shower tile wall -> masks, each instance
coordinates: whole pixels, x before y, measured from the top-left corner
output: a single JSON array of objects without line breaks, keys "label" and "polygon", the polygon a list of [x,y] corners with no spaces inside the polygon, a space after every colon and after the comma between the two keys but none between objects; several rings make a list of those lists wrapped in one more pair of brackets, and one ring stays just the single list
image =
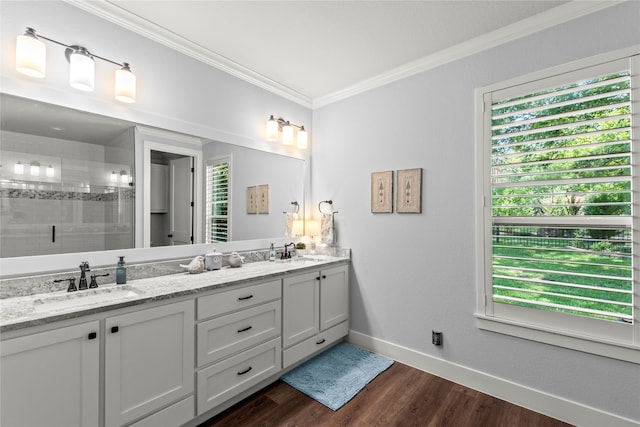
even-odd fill
[{"label": "shower tile wall", "polygon": [[[0,152],[2,166],[0,170],[0,256],[5,257],[91,251],[133,247],[134,200],[135,190],[127,183],[111,183],[111,171],[126,170],[130,175],[133,165],[105,163],[105,146],[1,131]],[[34,160],[40,163],[40,176],[31,176],[29,163]],[[17,161],[25,164],[23,175],[15,174],[14,166]],[[45,169],[50,163],[54,169],[54,177],[46,177]],[[131,144],[131,163],[133,163],[133,148]]]}]

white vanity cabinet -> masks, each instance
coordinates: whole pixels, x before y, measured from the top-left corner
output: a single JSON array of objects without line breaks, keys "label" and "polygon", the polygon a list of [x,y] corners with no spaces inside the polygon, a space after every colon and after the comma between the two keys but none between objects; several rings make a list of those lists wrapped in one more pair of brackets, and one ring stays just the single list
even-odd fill
[{"label": "white vanity cabinet", "polygon": [[0,345],[0,369],[2,374],[0,396],[0,426],[49,426],[54,427],[95,426],[99,425],[99,366],[100,359],[99,326],[98,320],[76,325],[2,341]]},{"label": "white vanity cabinet", "polygon": [[281,280],[273,280],[215,293],[197,299],[198,316],[197,333],[197,412],[199,416],[275,374],[281,369]]},{"label": "white vanity cabinet", "polygon": [[[188,300],[105,318],[105,426],[110,427],[123,425],[175,402],[175,411],[189,415],[181,423],[186,422],[193,417],[194,411],[192,394],[194,390],[193,364],[194,358],[194,325],[195,315],[194,300]],[[172,419],[172,406],[164,410],[165,419]],[[191,408],[189,409],[189,398],[191,396]]]},{"label": "white vanity cabinet", "polygon": [[348,309],[349,305],[348,296],[348,266],[344,265],[303,274],[283,279],[283,324],[282,329],[283,369],[288,367],[335,342],[348,334]]}]

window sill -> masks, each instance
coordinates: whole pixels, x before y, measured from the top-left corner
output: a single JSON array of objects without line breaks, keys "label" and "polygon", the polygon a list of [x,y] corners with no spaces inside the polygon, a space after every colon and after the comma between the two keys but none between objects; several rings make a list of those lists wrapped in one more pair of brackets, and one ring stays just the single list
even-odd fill
[{"label": "window sill", "polygon": [[618,342],[606,341],[592,337],[568,333],[563,331],[543,329],[534,325],[498,318],[488,316],[476,313],[476,326],[480,329],[553,345],[633,363],[640,364],[640,347],[628,344]]}]

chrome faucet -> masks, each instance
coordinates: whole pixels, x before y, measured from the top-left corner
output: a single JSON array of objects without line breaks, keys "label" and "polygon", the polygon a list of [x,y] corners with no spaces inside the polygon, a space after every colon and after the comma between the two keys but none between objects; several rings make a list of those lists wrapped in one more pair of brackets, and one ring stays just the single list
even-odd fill
[{"label": "chrome faucet", "polygon": [[81,271],[81,276],[80,276],[78,289],[80,290],[84,290],[88,289],[87,281],[85,272],[90,271],[89,263],[86,261],[82,261],[79,267]]}]

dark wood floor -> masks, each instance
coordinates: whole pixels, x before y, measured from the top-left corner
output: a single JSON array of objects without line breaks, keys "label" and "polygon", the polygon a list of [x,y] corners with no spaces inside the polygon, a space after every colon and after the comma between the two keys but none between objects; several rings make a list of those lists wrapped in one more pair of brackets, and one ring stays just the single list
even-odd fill
[{"label": "dark wood floor", "polygon": [[279,426],[297,426],[301,427],[316,426],[402,426],[439,427],[443,426],[466,427],[502,426],[509,427],[566,427],[570,425],[559,421],[396,362],[387,370],[380,375],[347,404],[335,412],[282,382],[278,381],[204,423],[198,427]]}]

